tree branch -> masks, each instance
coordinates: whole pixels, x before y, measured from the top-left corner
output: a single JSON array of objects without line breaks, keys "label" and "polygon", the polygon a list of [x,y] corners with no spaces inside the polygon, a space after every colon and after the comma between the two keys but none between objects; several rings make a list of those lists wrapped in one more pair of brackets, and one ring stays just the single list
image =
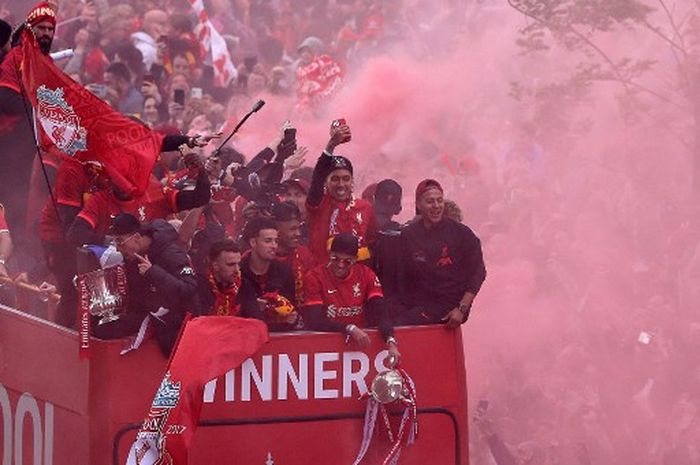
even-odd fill
[{"label": "tree branch", "polygon": [[[569,25],[565,27],[583,41],[606,61],[620,82],[627,88],[627,81],[620,72],[618,67],[607,54],[583,34],[576,29]],[[507,0],[508,4],[517,11],[526,16],[529,17],[537,22],[546,26],[550,29],[553,29],[546,21],[520,8],[512,2],[514,0]]]},{"label": "tree branch", "polygon": [[[568,25],[563,28],[568,30],[574,34],[599,55],[610,67],[615,76],[616,80],[629,92],[631,87],[654,96],[661,100],[677,107],[686,110],[683,106],[674,102],[661,94],[643,85],[626,78],[621,73],[619,68],[609,56],[599,47],[592,41],[582,33],[572,26]],[[524,15],[545,26],[550,29],[553,29],[546,21],[520,8],[511,0],[507,0],[508,4],[514,9]],[[695,0],[699,4],[700,0]]]},{"label": "tree branch", "polygon": [[672,48],[676,49],[685,55],[686,55],[686,52],[682,45],[680,45],[675,42],[670,38],[666,36],[656,27],[650,24],[648,21],[644,20],[643,23],[647,28],[653,32],[663,40],[669,44]]},{"label": "tree branch", "polygon": [[677,38],[681,41],[681,49],[684,55],[688,55],[685,49],[685,45],[683,36],[680,31],[675,21],[671,12],[667,6],[664,0],[658,0],[660,4],[665,12],[669,20],[669,22],[675,33]]}]

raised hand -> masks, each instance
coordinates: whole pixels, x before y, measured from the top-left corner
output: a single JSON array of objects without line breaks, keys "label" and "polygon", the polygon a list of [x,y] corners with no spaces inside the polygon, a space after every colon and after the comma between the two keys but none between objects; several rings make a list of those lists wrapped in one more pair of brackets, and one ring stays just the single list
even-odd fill
[{"label": "raised hand", "polygon": [[141,275],[144,275],[151,269],[152,265],[148,257],[148,255],[142,256],[136,253],[135,252],[134,256],[139,262],[137,266],[138,270]]}]

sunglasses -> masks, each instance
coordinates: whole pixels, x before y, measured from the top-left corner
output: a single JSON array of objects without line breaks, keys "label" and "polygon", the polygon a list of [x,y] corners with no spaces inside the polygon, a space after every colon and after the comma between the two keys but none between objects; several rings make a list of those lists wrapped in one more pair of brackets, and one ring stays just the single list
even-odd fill
[{"label": "sunglasses", "polygon": [[134,233],[123,239],[117,238],[116,237],[114,241],[116,246],[122,246],[133,238],[140,233]]},{"label": "sunglasses", "polygon": [[330,256],[330,261],[334,263],[343,264],[349,266],[355,263],[356,259],[354,258],[343,258],[333,255]]}]

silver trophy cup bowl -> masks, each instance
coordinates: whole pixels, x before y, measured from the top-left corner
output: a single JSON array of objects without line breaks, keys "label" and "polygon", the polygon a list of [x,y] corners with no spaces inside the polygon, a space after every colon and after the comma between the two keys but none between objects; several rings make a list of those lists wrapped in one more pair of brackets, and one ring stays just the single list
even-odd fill
[{"label": "silver trophy cup bowl", "polygon": [[89,314],[100,318],[98,324],[100,325],[115,321],[119,319],[124,310],[124,296],[119,292],[118,285],[117,267],[100,269],[87,273],[83,275],[88,290],[89,298]]}]

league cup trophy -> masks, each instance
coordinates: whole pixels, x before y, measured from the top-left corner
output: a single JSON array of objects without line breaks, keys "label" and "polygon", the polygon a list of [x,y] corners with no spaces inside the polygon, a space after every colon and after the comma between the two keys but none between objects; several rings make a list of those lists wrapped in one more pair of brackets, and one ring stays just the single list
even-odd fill
[{"label": "league cup trophy", "polygon": [[[369,449],[371,443],[378,417],[382,419],[390,445],[383,463],[394,465],[398,462],[403,446],[409,446],[415,442],[418,431],[418,425],[415,384],[406,371],[400,368],[380,372],[374,379],[371,386],[370,392],[361,397],[367,400],[365,418],[364,433],[360,449],[353,465],[359,465]],[[394,431],[390,417],[388,407],[392,407],[392,411],[403,409],[399,422],[398,431]]]}]

